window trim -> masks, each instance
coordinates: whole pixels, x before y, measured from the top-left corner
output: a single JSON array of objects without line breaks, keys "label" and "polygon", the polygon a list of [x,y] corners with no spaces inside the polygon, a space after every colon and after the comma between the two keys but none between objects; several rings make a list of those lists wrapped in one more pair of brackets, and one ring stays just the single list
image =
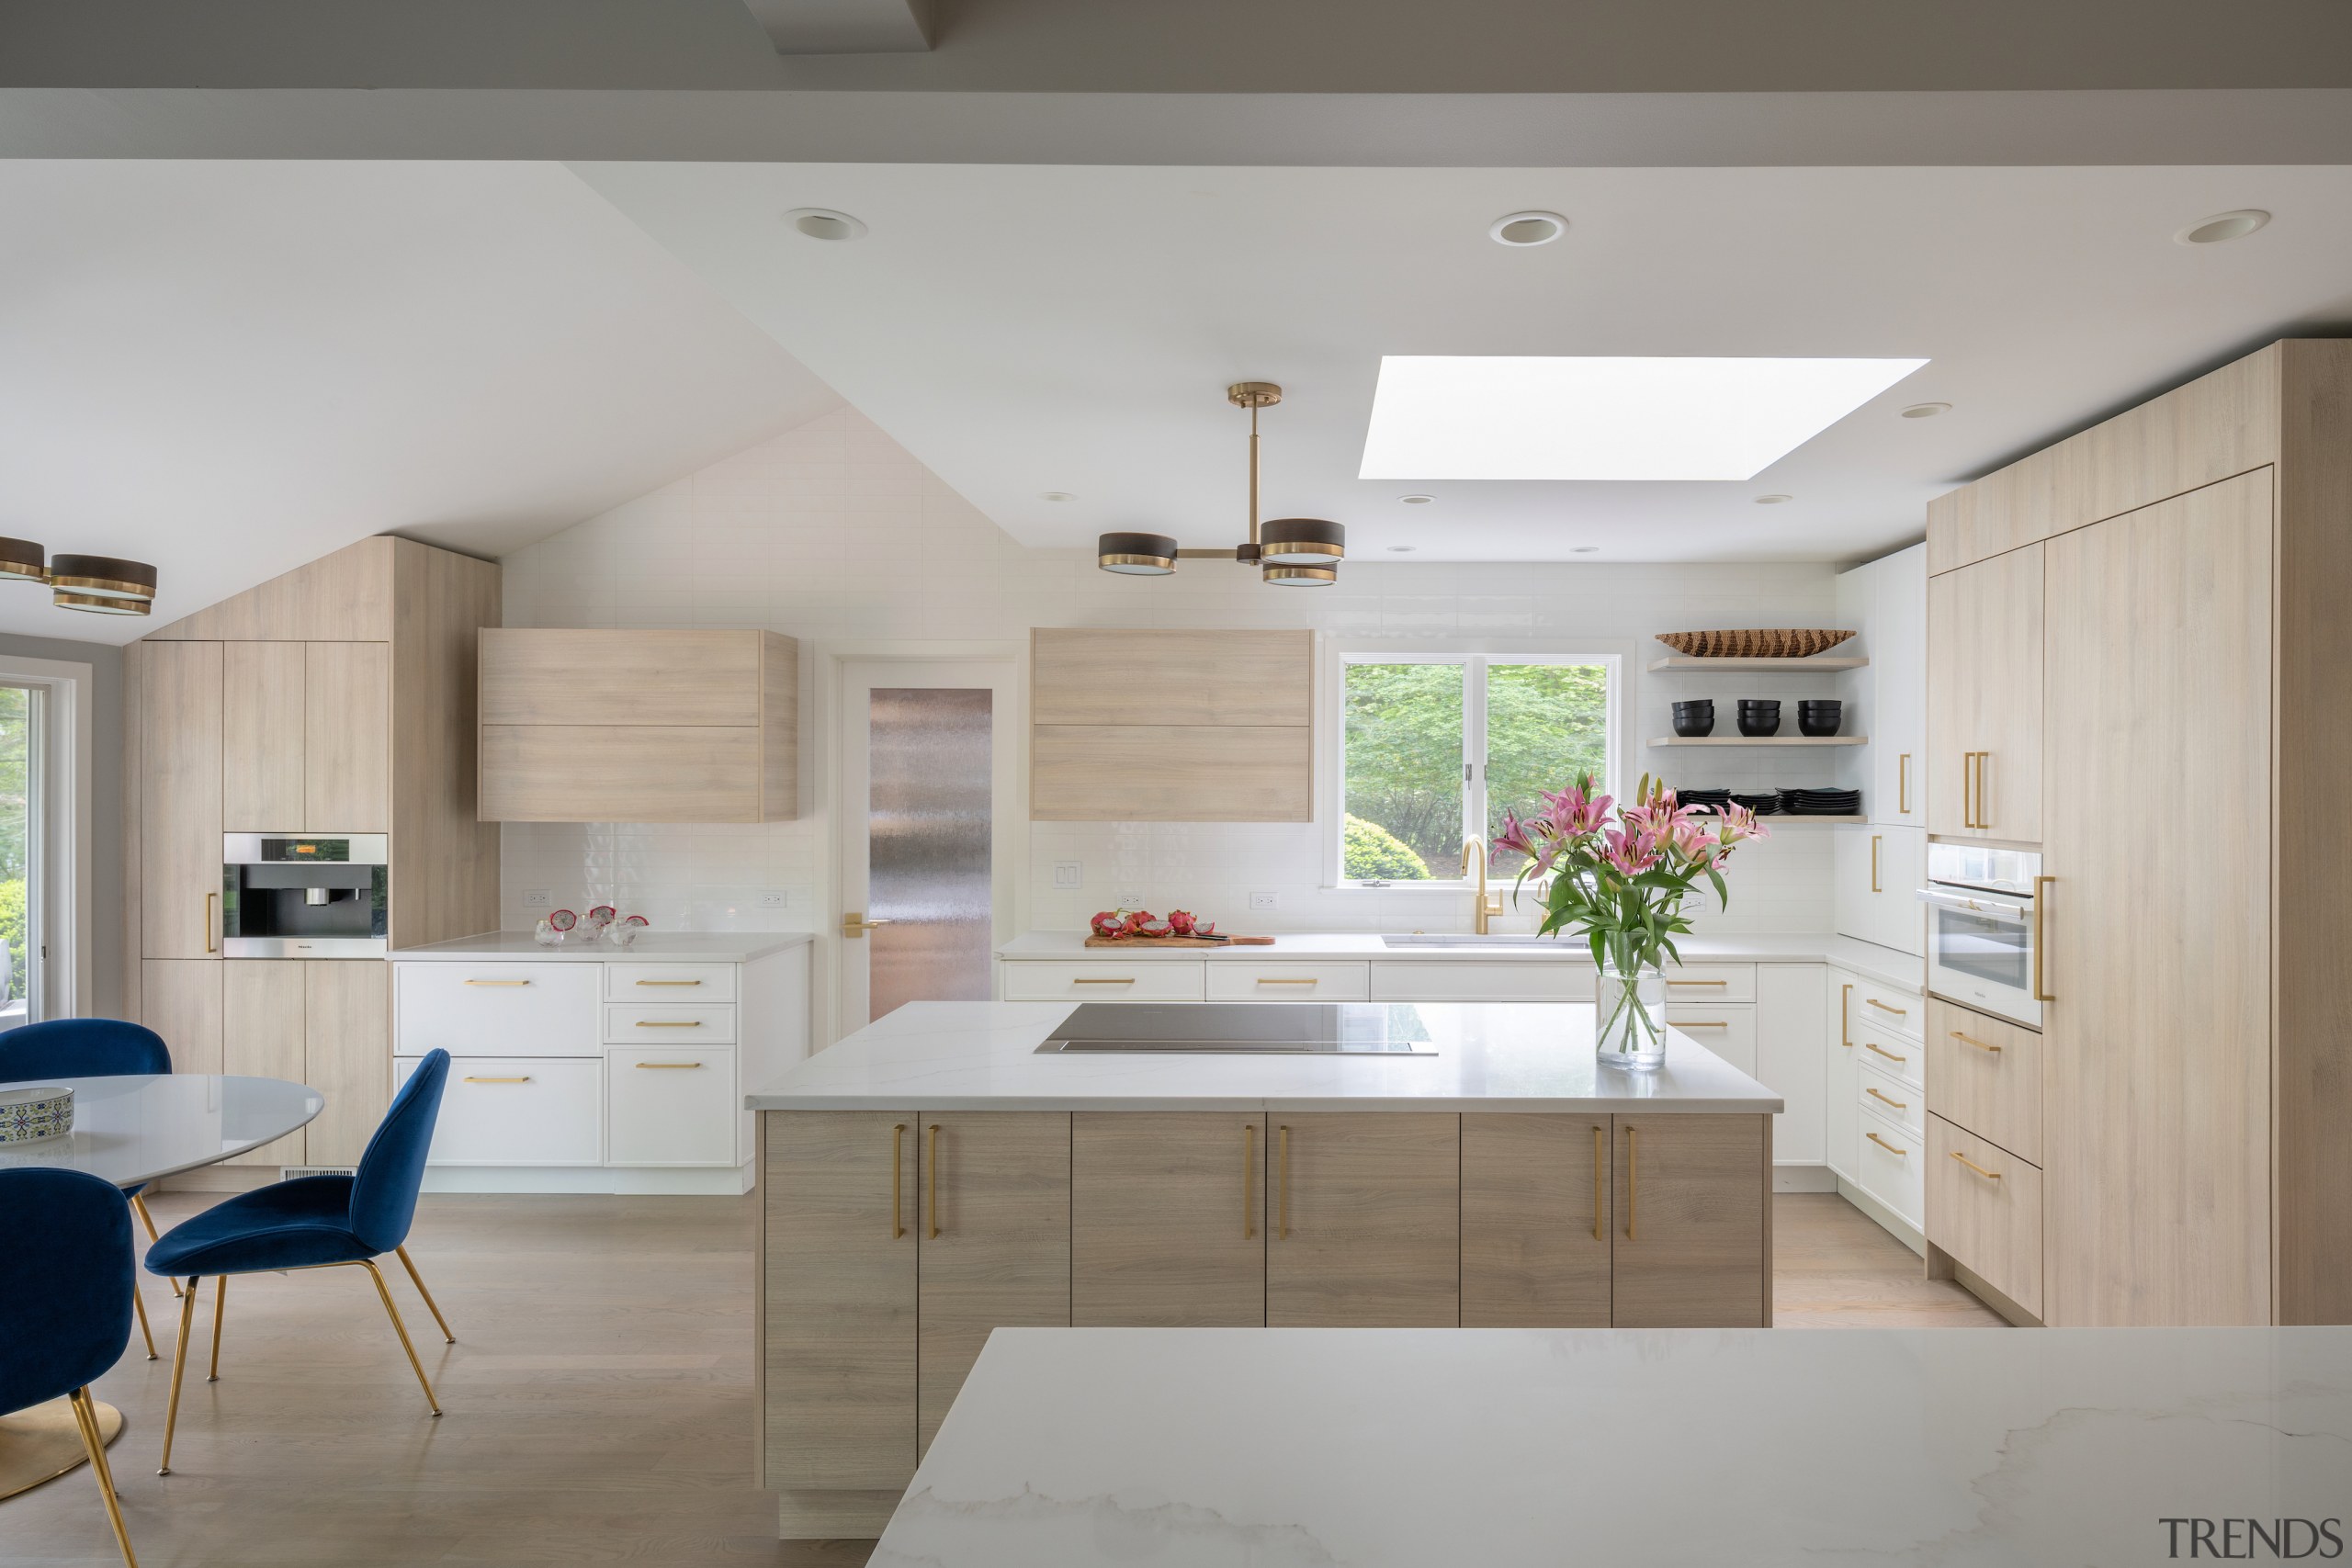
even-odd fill
[{"label": "window trim", "polygon": [[[1345,816],[1345,682],[1348,666],[1360,663],[1444,663],[1601,664],[1608,669],[1607,728],[1609,742],[1602,788],[1615,796],[1632,743],[1632,716],[1636,705],[1628,687],[1635,649],[1631,639],[1580,637],[1573,639],[1466,639],[1437,645],[1426,639],[1404,641],[1358,637],[1335,645],[1326,659],[1317,705],[1321,708],[1320,771],[1326,782],[1320,794],[1323,891],[1384,894],[1461,894],[1475,891],[1476,879],[1463,876],[1376,886],[1342,877]],[[1484,754],[1486,694],[1483,680],[1474,694],[1464,681],[1464,762],[1474,741]],[[1464,790],[1464,829],[1471,823],[1473,791]],[[1475,795],[1483,798],[1485,784],[1482,762]]]},{"label": "window trim", "polygon": [[95,671],[91,664],[0,653],[0,682],[45,688],[46,751],[42,779],[44,833],[39,869],[48,921],[44,932],[48,953],[28,955],[28,982],[33,964],[42,966],[43,1015],[49,1019],[91,1016],[94,1009],[93,910],[92,886]]}]

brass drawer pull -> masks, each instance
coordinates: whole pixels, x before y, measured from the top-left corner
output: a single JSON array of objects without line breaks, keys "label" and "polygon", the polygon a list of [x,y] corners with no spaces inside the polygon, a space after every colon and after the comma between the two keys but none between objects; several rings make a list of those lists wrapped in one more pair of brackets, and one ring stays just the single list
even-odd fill
[{"label": "brass drawer pull", "polygon": [[1875,998],[1865,995],[1866,1004],[1884,1012],[1899,1016],[1907,1016],[1907,1010],[1887,1004]]},{"label": "brass drawer pull", "polygon": [[1290,1182],[1290,1127],[1285,1124],[1279,1127],[1280,1139],[1277,1219],[1277,1235],[1284,1240],[1289,1236],[1288,1201]]},{"label": "brass drawer pull", "polygon": [[1255,1210],[1253,1182],[1255,1122],[1244,1122],[1244,1142],[1241,1174],[1242,1205],[1245,1239],[1255,1239],[1254,1216]]},{"label": "brass drawer pull", "polygon": [[1256,979],[1257,985],[1300,985],[1311,987],[1319,984],[1319,979],[1312,977],[1298,978],[1261,976]]},{"label": "brass drawer pull", "polygon": [[1136,983],[1134,977],[1103,978],[1100,977],[1076,977],[1070,982],[1075,985],[1133,985]]},{"label": "brass drawer pull", "polygon": [[704,983],[701,979],[676,980],[673,979],[639,979],[632,983],[639,987],[698,987]]},{"label": "brass drawer pull", "polygon": [[1907,1156],[1908,1150],[1897,1147],[1885,1142],[1873,1132],[1866,1132],[1865,1135],[1868,1139],[1899,1156]]},{"label": "brass drawer pull", "polygon": [[533,1080],[527,1076],[505,1077],[464,1077],[463,1082],[470,1084],[524,1084]]},{"label": "brass drawer pull", "polygon": [[703,1026],[702,1021],[636,1021],[634,1026],[639,1028],[695,1028]]},{"label": "brass drawer pull", "polygon": [[1604,1240],[1604,1198],[1606,1186],[1605,1156],[1606,1134],[1603,1127],[1597,1123],[1593,1128],[1593,1240]]},{"label": "brass drawer pull", "polygon": [[927,1126],[928,1152],[926,1177],[929,1213],[927,1237],[935,1240],[939,1235],[938,1171],[939,1168],[938,1141],[941,1129],[939,1124],[932,1123]]},{"label": "brass drawer pull", "polygon": [[705,1065],[699,1061],[692,1062],[641,1062],[634,1064],[637,1068],[650,1070],[680,1070],[700,1068]]},{"label": "brass drawer pull", "polygon": [[1907,1057],[1888,1052],[1872,1042],[1864,1042],[1864,1047],[1892,1061],[1899,1063],[1907,1063]]},{"label": "brass drawer pull", "polygon": [[1958,1151],[1951,1151],[1950,1156],[1980,1176],[1996,1181],[2002,1179],[2002,1174],[1988,1170],[1970,1160]]},{"label": "brass drawer pull", "polygon": [[1872,1087],[1865,1086],[1865,1093],[1898,1110],[1908,1110],[1907,1102],[1895,1101]]},{"label": "brass drawer pull", "polygon": [[1984,1052],[1998,1055],[2005,1049],[2000,1045],[1978,1041],[1959,1031],[1952,1031],[1950,1037]]},{"label": "brass drawer pull", "polygon": [[905,1234],[901,1214],[902,1141],[907,1128],[905,1123],[896,1123],[892,1129],[891,1159],[891,1187],[892,1240],[902,1238]]},{"label": "brass drawer pull", "polygon": [[1728,1029],[1728,1021],[1690,1021],[1674,1020],[1669,1016],[1668,1022],[1672,1027],[1679,1029]]},{"label": "brass drawer pull", "polygon": [[468,978],[461,983],[468,987],[526,987],[532,983],[526,979],[492,979]]},{"label": "brass drawer pull", "polygon": [[1629,1240],[1636,1239],[1638,1183],[1637,1129],[1627,1127],[1628,1159],[1628,1201],[1626,1235]]},{"label": "brass drawer pull", "polygon": [[1727,987],[1729,981],[1723,979],[1668,979],[1665,982],[1668,986]]}]

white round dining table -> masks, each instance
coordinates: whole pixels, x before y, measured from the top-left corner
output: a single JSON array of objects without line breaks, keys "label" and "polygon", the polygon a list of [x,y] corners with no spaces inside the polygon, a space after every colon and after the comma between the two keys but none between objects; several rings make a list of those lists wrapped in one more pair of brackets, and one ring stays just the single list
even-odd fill
[{"label": "white round dining table", "polygon": [[[305,1126],[323,1110],[324,1096],[308,1086],[279,1079],[230,1075],[173,1074],[48,1078],[0,1083],[0,1089],[63,1085],[74,1092],[74,1125],[69,1134],[33,1141],[0,1143],[0,1170],[32,1168],[82,1170],[126,1189],[234,1157]],[[61,1399],[0,1416],[0,1500],[68,1472],[87,1461],[68,1402]],[[120,1412],[109,1404],[95,1401],[103,1437],[110,1445],[122,1427]],[[144,1251],[134,1227],[134,1247]]]}]

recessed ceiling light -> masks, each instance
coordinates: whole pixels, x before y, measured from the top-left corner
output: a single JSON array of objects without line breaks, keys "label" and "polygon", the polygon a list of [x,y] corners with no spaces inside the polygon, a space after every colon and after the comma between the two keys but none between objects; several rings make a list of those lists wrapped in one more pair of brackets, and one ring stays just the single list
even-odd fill
[{"label": "recessed ceiling light", "polygon": [[1540,210],[1527,210],[1506,215],[1490,225],[1487,234],[1497,243],[1514,247],[1527,247],[1544,244],[1559,238],[1566,231],[1568,221],[1559,214]]},{"label": "recessed ceiling light", "polygon": [[1384,356],[1359,477],[1368,479],[1594,480],[1746,480],[1925,364],[1925,359],[1461,356]]},{"label": "recessed ceiling light", "polygon": [[1915,420],[1931,418],[1950,411],[1952,405],[1946,402],[1924,402],[1908,406],[1900,411],[1900,417],[1909,420]]},{"label": "recessed ceiling light", "polygon": [[1597,553],[1600,547],[1592,546],[1581,546],[1579,547],[1572,547],[1570,553],[1581,554]]},{"label": "recessed ceiling light", "polygon": [[1760,505],[1776,505],[1792,502],[1794,498],[1791,495],[1780,493],[1770,493],[1753,497],[1753,503]]},{"label": "recessed ceiling light", "polygon": [[2222,243],[2243,237],[2263,228],[2270,220],[2271,214],[2265,210],[2249,209],[2233,210],[2214,215],[2178,231],[2174,236],[2176,243],[2186,244],[2207,244]]},{"label": "recessed ceiling light", "polygon": [[1413,553],[1418,547],[1410,545],[1397,545],[1385,547],[1391,553]]},{"label": "recessed ceiling light", "polygon": [[1041,493],[1041,498],[1049,502],[1068,502],[1076,499],[1071,493],[1056,491],[1048,491]]},{"label": "recessed ceiling light", "polygon": [[1397,498],[1401,503],[1411,505],[1428,504],[1433,502],[1434,496],[1423,493],[1404,494]]},{"label": "recessed ceiling light", "polygon": [[802,208],[789,210],[783,216],[799,233],[814,239],[835,242],[856,240],[867,232],[866,225],[859,219],[838,210],[815,208]]}]

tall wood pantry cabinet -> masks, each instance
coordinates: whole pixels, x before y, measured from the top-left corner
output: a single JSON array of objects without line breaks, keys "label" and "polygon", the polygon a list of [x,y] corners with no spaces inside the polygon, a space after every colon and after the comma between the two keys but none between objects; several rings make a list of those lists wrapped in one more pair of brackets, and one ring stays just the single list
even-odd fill
[{"label": "tall wood pantry cabinet", "polygon": [[498,566],[411,541],[376,536],[156,630],[126,649],[126,840],[127,1013],[164,1036],[178,1071],[250,1074],[303,1080],[325,1091],[325,1111],[305,1129],[230,1163],[264,1166],[353,1163],[388,1103],[391,1086],[389,965],[381,960],[223,960],[220,937],[226,832],[380,833],[390,836],[389,944],[415,946],[497,926],[498,828],[475,821],[474,696],[477,631],[499,619]]},{"label": "tall wood pantry cabinet", "polygon": [[2352,931],[2345,838],[2331,827],[2352,764],[2352,619],[2342,608],[2352,572],[2352,341],[2282,341],[1939,500],[1929,508],[1929,825],[1936,838],[2038,847],[2048,879],[2039,907],[2043,1023],[2038,1033],[1938,1000],[1930,1016],[1928,1234],[1938,1263],[2051,1325],[2352,1323],[2352,1043],[2342,1000]]}]

